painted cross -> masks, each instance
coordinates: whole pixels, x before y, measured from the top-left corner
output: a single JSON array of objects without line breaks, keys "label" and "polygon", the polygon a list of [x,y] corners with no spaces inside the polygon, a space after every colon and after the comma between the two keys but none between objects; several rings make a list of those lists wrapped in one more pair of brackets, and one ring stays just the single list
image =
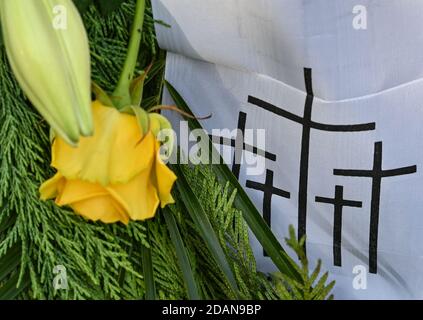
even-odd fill
[{"label": "painted cross", "polygon": [[246,126],[247,114],[243,112],[239,112],[238,124],[237,129],[237,135],[235,139],[232,139],[224,137],[210,135],[210,139],[215,143],[219,143],[220,145],[229,146],[235,149],[233,163],[232,168],[232,172],[238,180],[239,178],[242,156],[243,151],[247,151],[255,155],[258,155],[272,161],[276,161],[276,155],[267,151],[260,149],[255,146],[248,144],[244,141],[245,131]]},{"label": "painted cross", "polygon": [[333,238],[333,246],[334,266],[341,266],[342,264],[341,241],[342,243],[342,223],[343,207],[352,207],[361,208],[363,203],[359,201],[345,200],[343,196],[343,186],[336,185],[335,190],[335,198],[329,198],[316,196],[315,201],[319,203],[323,203],[330,204],[334,206],[334,215]]},{"label": "painted cross", "polygon": [[[273,194],[285,198],[290,199],[290,193],[284,190],[274,187],[273,183],[274,173],[270,170],[266,170],[266,179],[264,184],[248,180],[246,182],[246,187],[252,189],[264,192],[263,193],[263,217],[267,224],[271,227],[271,206]],[[267,256],[266,252],[264,250],[264,256]]]},{"label": "painted cross", "polygon": [[379,210],[381,194],[381,184],[383,178],[412,174],[417,172],[417,166],[411,166],[389,170],[382,170],[382,142],[375,142],[373,168],[370,170],[356,170],[334,169],[334,175],[340,176],[372,178],[372,194],[371,201],[370,224],[369,249],[369,273],[377,273],[377,256],[378,236],[379,214]]},{"label": "painted cross", "polygon": [[346,125],[334,125],[314,122],[312,119],[312,109],[314,98],[312,83],[312,71],[309,67],[304,69],[305,84],[307,96],[306,97],[304,112],[302,117],[291,113],[287,111],[269,103],[249,95],[248,102],[253,105],[299,124],[302,126],[302,136],[300,162],[299,188],[298,193],[298,239],[301,239],[306,233],[307,208],[308,190],[309,158],[311,128],[312,129],[331,132],[358,132],[375,130],[377,124],[373,123]]}]

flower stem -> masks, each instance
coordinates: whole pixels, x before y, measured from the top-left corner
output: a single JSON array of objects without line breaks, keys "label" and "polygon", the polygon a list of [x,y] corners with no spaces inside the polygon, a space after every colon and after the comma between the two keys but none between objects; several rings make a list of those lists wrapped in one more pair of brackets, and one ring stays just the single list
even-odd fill
[{"label": "flower stem", "polygon": [[127,106],[131,105],[130,89],[130,85],[133,78],[137,62],[142,36],[142,32],[144,21],[144,16],[146,4],[146,0],[137,0],[135,13],[126,60],[116,88],[113,94],[112,99],[116,108],[121,109]]}]

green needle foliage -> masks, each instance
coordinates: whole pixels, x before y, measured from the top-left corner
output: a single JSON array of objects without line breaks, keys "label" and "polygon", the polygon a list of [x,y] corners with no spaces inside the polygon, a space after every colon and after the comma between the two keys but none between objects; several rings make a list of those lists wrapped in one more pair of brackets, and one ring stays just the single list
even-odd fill
[{"label": "green needle foliage", "polygon": [[[254,299],[277,298],[274,290],[265,275],[257,271],[256,264],[249,241],[248,229],[241,212],[233,207],[236,190],[231,190],[229,183],[221,185],[209,166],[197,166],[193,168],[186,166],[181,166],[185,176],[192,190],[197,190],[196,194],[204,210],[207,214],[218,236],[221,245],[231,265],[239,290],[239,299]],[[182,224],[182,231],[193,261],[194,269],[201,279],[205,279],[200,287],[204,298],[211,299],[216,298],[220,299],[231,298],[236,298],[236,294],[231,288],[218,265],[215,261],[209,258],[210,254],[197,231],[197,227],[186,219],[182,213],[187,211],[183,208],[173,207],[177,219],[187,221],[186,225]]]},{"label": "green needle foliage", "polygon": [[[248,228],[241,212],[233,206],[236,193],[229,184],[219,182],[210,167],[204,166],[194,168],[183,166],[179,168],[210,223],[230,268],[223,273],[221,266],[210,251],[201,230],[194,222],[183,201],[179,189],[175,189],[176,204],[158,213],[155,219],[142,223],[131,222],[127,227],[121,224],[110,225],[89,222],[65,208],[59,208],[52,202],[40,202],[38,190],[40,184],[53,175],[50,165],[49,127],[32,107],[21,91],[9,67],[4,49],[0,47],[0,283],[0,299],[185,299],[192,298],[215,299],[255,299],[324,298],[331,288],[325,285],[327,278],[326,274],[313,286],[314,280],[320,277],[317,271],[309,277],[307,268],[297,267],[303,281],[298,283],[290,279],[275,276],[273,280],[257,270],[249,239]],[[109,1],[114,5],[99,7],[100,1],[75,1],[84,13],[84,19],[91,45],[93,80],[110,93],[116,84],[124,62],[135,5],[135,0]],[[165,55],[157,46],[154,35],[154,22],[149,2],[146,14],[138,74],[153,62],[144,90],[143,106],[155,106],[161,101]],[[54,290],[55,267],[61,265],[67,269],[68,290]],[[233,274],[236,285],[228,282],[228,271]],[[291,241],[294,250],[299,248]]]},{"label": "green needle foliage", "polygon": [[276,282],[276,289],[280,298],[284,300],[332,300],[334,297],[330,293],[335,285],[334,281],[327,283],[329,276],[328,272],[325,273],[320,277],[322,263],[319,259],[315,268],[310,275],[309,262],[304,251],[305,236],[298,242],[293,226],[289,226],[289,238],[286,238],[286,242],[289,247],[294,250],[300,262],[301,266],[296,266],[298,272],[301,276],[302,281],[297,281],[280,273],[274,274],[274,279]]}]

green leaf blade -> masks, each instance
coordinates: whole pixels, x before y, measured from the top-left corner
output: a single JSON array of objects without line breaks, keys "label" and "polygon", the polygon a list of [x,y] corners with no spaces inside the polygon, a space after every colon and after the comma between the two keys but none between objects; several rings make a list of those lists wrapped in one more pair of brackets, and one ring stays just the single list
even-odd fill
[{"label": "green leaf blade", "polygon": [[191,266],[188,256],[188,254],[176,223],[175,218],[173,214],[170,209],[166,207],[163,211],[163,214],[173,243],[175,248],[180,268],[182,272],[186,287],[189,300],[199,300],[201,299]]},{"label": "green leaf blade", "polygon": [[206,213],[194,193],[185,179],[183,171],[176,165],[171,165],[171,169],[174,171],[178,178],[176,184],[183,202],[187,210],[200,232],[202,237],[211,253],[215,259],[216,263],[218,263],[230,286],[234,294],[238,295],[238,286],[230,266],[216,234],[212,226]]},{"label": "green leaf blade", "polygon": [[[151,253],[151,249],[147,247],[143,244],[141,244],[141,251],[142,265],[145,284],[146,289],[145,300],[156,300],[157,296],[156,295],[156,290],[154,278],[154,271],[152,257]],[[146,230],[148,236],[148,223],[145,223]]]}]

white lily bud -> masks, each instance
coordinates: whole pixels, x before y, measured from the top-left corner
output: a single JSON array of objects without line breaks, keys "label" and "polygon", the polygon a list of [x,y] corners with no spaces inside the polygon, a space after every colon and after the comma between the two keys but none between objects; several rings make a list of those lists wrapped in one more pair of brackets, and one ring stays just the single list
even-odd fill
[{"label": "white lily bud", "polygon": [[93,134],[93,124],[91,106],[91,84],[89,43],[84,25],[77,9],[71,0],[0,0],[0,9],[4,40],[10,64],[15,75],[22,89],[32,103],[51,126],[56,133],[69,143],[74,145],[78,143],[80,135],[88,136]]}]

